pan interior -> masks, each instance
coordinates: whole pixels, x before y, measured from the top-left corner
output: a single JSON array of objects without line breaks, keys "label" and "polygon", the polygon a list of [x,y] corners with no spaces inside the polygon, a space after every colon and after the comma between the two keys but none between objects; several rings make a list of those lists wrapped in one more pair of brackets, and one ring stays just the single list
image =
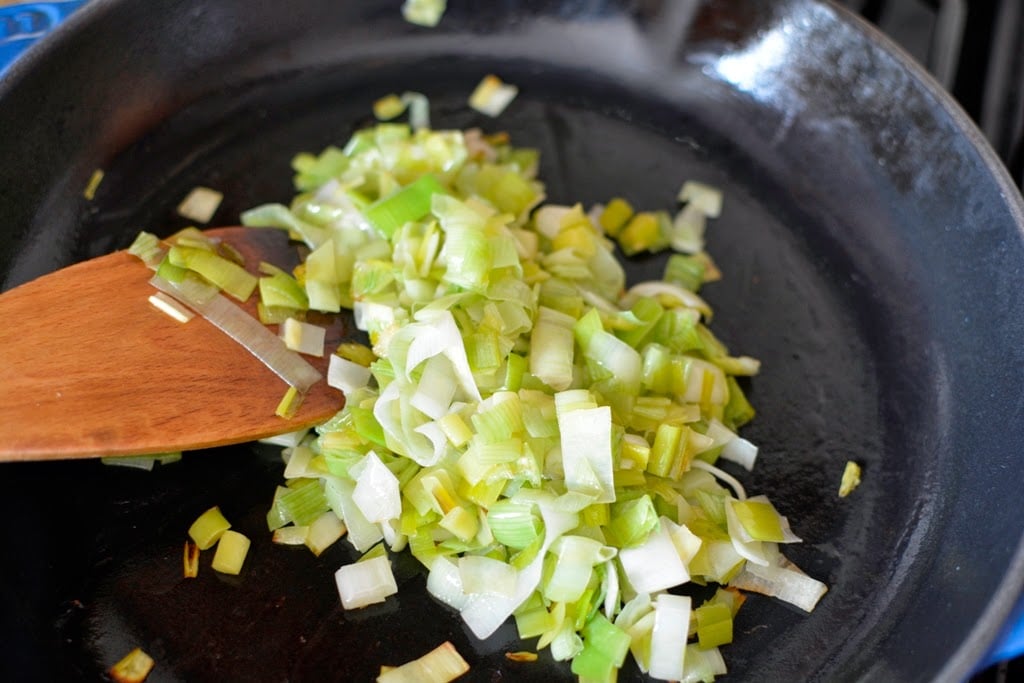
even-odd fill
[{"label": "pan interior", "polygon": [[[754,595],[738,614],[736,642],[724,651],[736,680],[928,680],[943,666],[942,658],[923,663],[912,633],[930,642],[924,651],[949,655],[968,634],[1010,562],[1018,538],[973,539],[955,518],[966,510],[1002,530],[1012,528],[1011,513],[977,497],[985,486],[996,496],[1010,492],[994,473],[977,472],[961,457],[982,415],[960,416],[962,398],[979,399],[981,378],[963,379],[964,351],[976,348],[953,323],[971,295],[985,302],[1002,283],[978,272],[961,293],[941,294],[937,288],[962,270],[963,253],[985,259],[987,234],[942,234],[943,225],[923,225],[935,212],[926,182],[879,162],[890,152],[873,149],[862,120],[806,93],[799,111],[782,105],[793,83],[768,73],[764,93],[745,87],[724,62],[756,27],[736,26],[736,36],[725,35],[712,3],[692,20],[690,42],[666,83],[638,64],[632,81],[617,67],[540,59],[523,48],[514,60],[451,47],[408,51],[359,62],[359,69],[310,64],[260,75],[195,98],[102,162],[106,175],[94,202],[75,216],[54,208],[66,188],[56,187],[34,222],[70,236],[60,259],[69,262],[125,246],[140,228],[166,234],[187,224],[173,209],[192,187],[203,184],[226,194],[214,223],[232,224],[246,207],[292,197],[289,160],[295,153],[343,143],[355,129],[370,122],[371,102],[387,93],[418,89],[429,96],[434,127],[507,130],[516,144],[539,147],[550,202],[591,204],[621,195],[643,209],[672,208],[681,182],[695,178],[723,187],[727,208],[709,227],[709,249],[725,276],[703,291],[717,312],[712,328],[733,351],[761,358],[764,371],[748,385],[758,416],[744,434],[763,449],[752,475],[733,469],[751,492],[768,494],[806,542],[786,549],[787,557],[832,588],[812,616]],[[161,662],[150,680],[310,680],[328,671],[349,681],[373,678],[382,664],[397,664],[450,639],[473,664],[472,680],[573,680],[568,668],[543,654],[536,664],[509,664],[504,652],[525,649],[509,623],[487,642],[475,642],[451,612],[426,596],[422,575],[406,555],[397,560],[400,594],[383,605],[347,614],[337,602],[332,573],[356,556],[343,542],[321,556],[271,545],[263,517],[282,469],[273,449],[255,445],[187,455],[182,463],[143,473],[86,462],[7,466],[3,511],[29,519],[23,567],[4,566],[3,615],[28,615],[13,635],[12,671],[42,667],[57,677],[95,673],[140,645]],[[190,520],[215,504],[254,543],[243,577],[218,576],[205,564],[197,580],[180,579],[180,552]],[[472,112],[464,104],[475,82],[491,71],[521,86],[521,95],[497,121]],[[8,285],[52,268],[53,251],[40,239],[24,239],[8,270]],[[946,157],[917,160],[933,179],[983,166],[964,141]],[[1014,298],[994,314],[978,314],[997,336],[1021,325],[1020,303]],[[918,122],[909,111],[906,134],[943,136],[957,125],[941,112]],[[862,464],[865,483],[842,501],[835,494],[846,460]],[[626,263],[631,282],[659,276],[663,258],[641,256]],[[999,236],[1011,258],[1021,252],[1019,234],[1005,227]],[[1004,441],[982,439],[994,459],[1007,457]],[[927,596],[958,605],[926,611],[918,603]],[[981,188],[965,201],[986,202],[996,190]],[[62,655],[36,662],[39,650]]]}]

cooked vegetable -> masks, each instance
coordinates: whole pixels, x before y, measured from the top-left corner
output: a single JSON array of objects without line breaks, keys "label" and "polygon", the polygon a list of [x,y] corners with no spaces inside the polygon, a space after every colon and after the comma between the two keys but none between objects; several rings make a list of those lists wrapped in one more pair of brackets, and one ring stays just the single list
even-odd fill
[{"label": "cooked vegetable", "polygon": [[214,506],[206,511],[195,520],[188,530],[188,534],[201,551],[211,548],[231,526],[218,507]]},{"label": "cooked vegetable", "polygon": [[378,683],[447,683],[460,677],[469,670],[469,666],[459,654],[451,643],[446,641],[442,645],[419,658],[398,667],[389,667],[387,671],[382,671],[381,675],[376,679]]},{"label": "cooked vegetable", "polygon": [[185,218],[201,223],[209,223],[223,199],[223,193],[212,189],[200,186],[193,189],[177,207],[178,214]]},{"label": "cooked vegetable", "polygon": [[842,476],[839,492],[839,497],[846,497],[861,484],[861,467],[855,461],[847,461]]},{"label": "cooked vegetable", "polygon": [[403,16],[408,22],[426,27],[434,27],[439,23],[446,8],[446,0],[405,0],[402,9]]},{"label": "cooked vegetable", "polygon": [[490,73],[482,79],[470,96],[469,101],[470,107],[482,113],[492,117],[497,117],[503,112],[518,94],[518,87],[505,83],[498,77]]},{"label": "cooked vegetable", "polygon": [[83,192],[83,197],[87,200],[91,201],[94,197],[105,175],[103,169],[96,169],[91,176]]},{"label": "cooked vegetable", "polygon": [[142,683],[148,676],[155,664],[154,660],[140,648],[135,648],[108,670],[111,679],[117,683]]},{"label": "cooked vegetable", "polygon": [[244,535],[232,530],[225,530],[217,542],[217,546],[211,567],[216,571],[226,574],[235,575],[239,574],[246,558],[251,544],[250,540]]},{"label": "cooked vegetable", "polygon": [[189,541],[185,541],[183,551],[183,574],[184,578],[195,578],[198,576],[200,549],[196,544]]},{"label": "cooked vegetable", "polygon": [[[260,206],[243,215],[246,224],[286,230],[311,248],[309,258],[291,274],[266,266],[259,286],[266,311],[333,311],[348,307],[371,345],[348,344],[330,358],[329,382],[346,392],[345,408],[311,435],[288,442],[285,477],[266,519],[277,543],[306,544],[317,554],[343,535],[364,557],[335,573],[340,597],[347,610],[381,601],[398,590],[387,554],[407,548],[427,569],[427,591],[460,614],[474,635],[485,639],[512,615],[522,638],[531,637],[585,680],[614,680],[628,651],[653,678],[708,681],[725,670],[719,649],[733,640],[733,618],[743,599],[724,589],[703,604],[665,592],[688,582],[715,583],[767,593],[810,611],[827,589],[785,560],[778,545],[801,540],[765,496],[748,496],[743,484],[717,461],[753,468],[758,448],[736,432],[755,415],[737,378],[758,374],[758,360],[731,354],[709,329],[712,308],[696,291],[720,274],[704,250],[705,219],[721,212],[721,192],[689,182],[679,194],[684,205],[675,219],[666,211],[637,211],[621,198],[587,214],[582,207],[545,204],[534,151],[513,148],[504,136],[431,130],[411,111],[412,125],[388,123],[357,132],[345,146],[295,158],[297,196],[290,206]],[[628,253],[676,247],[687,253],[669,259],[665,281],[636,283],[628,290],[609,235]],[[424,680],[422,665],[385,670],[380,680]],[[137,250],[155,261],[152,245],[142,242]],[[426,101],[407,93],[410,109]],[[478,98],[491,108],[494,94]]]}]

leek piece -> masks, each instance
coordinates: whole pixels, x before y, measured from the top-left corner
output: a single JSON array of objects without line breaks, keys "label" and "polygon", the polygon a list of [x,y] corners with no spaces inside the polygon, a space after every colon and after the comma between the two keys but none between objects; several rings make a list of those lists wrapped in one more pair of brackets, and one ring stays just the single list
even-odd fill
[{"label": "leek piece", "polygon": [[343,566],[336,571],[335,578],[341,601],[344,609],[355,609],[382,602],[389,596],[397,593],[397,587],[389,559],[386,555]]},{"label": "leek piece", "polygon": [[437,648],[417,659],[382,673],[377,679],[377,683],[448,683],[458,678],[469,671],[469,665],[459,654],[449,640]]},{"label": "leek piece", "polygon": [[303,542],[315,556],[319,555],[343,536],[346,530],[344,524],[333,511],[326,511],[313,521],[309,526]]},{"label": "leek piece", "polygon": [[206,511],[195,520],[188,530],[188,534],[201,550],[206,550],[213,546],[231,526],[223,515],[218,506],[214,506]]},{"label": "leek piece", "polygon": [[196,544],[189,541],[185,541],[183,549],[183,574],[184,578],[196,578],[198,575],[200,550]]},{"label": "leek piece", "polygon": [[418,221],[431,212],[431,198],[435,193],[444,193],[444,188],[433,175],[423,175],[417,180],[387,197],[379,200],[366,209],[364,213],[366,219],[382,236],[389,238],[401,227],[411,221]]},{"label": "leek piece", "polygon": [[854,491],[853,490],[859,486],[861,482],[861,468],[855,461],[847,461],[842,476],[841,483],[839,489],[839,497],[844,498]]},{"label": "leek piece", "polygon": [[668,594],[660,594],[655,602],[654,617],[654,624],[651,634],[649,674],[653,679],[675,681],[682,679],[686,652],[685,648],[691,615],[691,597]]},{"label": "leek piece", "polygon": [[753,419],[755,412],[735,378],[726,376],[726,383],[728,391],[728,399],[724,407],[723,420],[727,426],[735,430]]},{"label": "leek piece", "polygon": [[700,647],[704,650],[733,642],[733,614],[728,605],[718,603],[716,604],[707,604],[695,609],[693,613],[697,624],[697,631]]},{"label": "leek piece", "polygon": [[645,542],[638,546],[621,549],[618,554],[619,561],[631,585],[638,593],[652,593],[674,587],[689,580],[690,576],[670,533],[669,520],[662,518],[657,528],[651,532]]},{"label": "leek piece", "polygon": [[294,277],[280,270],[276,270],[271,275],[259,278],[258,283],[261,302],[267,307],[288,308],[303,310],[309,307],[309,299],[302,287]]},{"label": "leek piece", "polygon": [[635,212],[632,206],[625,199],[619,198],[612,198],[604,208],[599,217],[599,223],[606,234],[612,237],[616,237],[633,216]]},{"label": "leek piece", "polygon": [[149,303],[159,310],[178,322],[185,323],[191,320],[195,315],[183,305],[162,292],[158,292],[148,298]]},{"label": "leek piece", "polygon": [[289,482],[290,488],[277,499],[276,504],[280,508],[283,518],[298,525],[307,526],[328,509],[328,502],[325,496],[324,491],[319,481],[315,479],[298,479],[293,487]]},{"label": "leek piece", "polygon": [[178,285],[155,277],[150,282],[159,289],[183,301],[245,348],[290,385],[295,387],[301,392],[305,392],[322,377],[318,371],[296,354],[285,347],[284,342],[257,321],[224,297],[216,294],[212,299],[204,300],[196,297],[197,292],[186,281]]},{"label": "leek piece", "polygon": [[482,593],[494,593],[507,596],[512,596],[516,589],[517,573],[515,568],[502,561],[483,556],[466,555],[458,560],[458,566],[463,592],[467,594]]},{"label": "leek piece", "polygon": [[101,184],[105,174],[102,169],[95,169],[83,191],[83,198],[91,202],[95,197],[96,192]]},{"label": "leek piece", "polygon": [[303,402],[304,395],[299,392],[295,386],[289,386],[275,410],[276,415],[285,419],[290,419],[294,417]]},{"label": "leek piece", "polygon": [[329,361],[327,380],[328,385],[341,390],[348,396],[357,390],[366,387],[371,377],[371,372],[366,366],[347,360],[336,354],[331,354]]},{"label": "leek piece", "polygon": [[205,249],[175,245],[168,251],[168,260],[172,265],[187,268],[199,274],[239,301],[246,301],[258,284],[258,279],[237,264]]},{"label": "leek piece", "polygon": [[584,649],[573,659],[571,670],[583,679],[590,680],[607,680],[612,673],[623,665],[629,650],[631,639],[629,635],[600,614],[596,614],[587,623],[583,629]]},{"label": "leek piece", "polygon": [[687,180],[682,186],[678,195],[678,200],[682,203],[688,203],[698,209],[707,217],[716,218],[720,216],[723,203],[723,194],[721,190],[706,183]]},{"label": "leek piece", "polygon": [[363,344],[355,342],[344,342],[338,346],[335,353],[342,358],[365,367],[369,367],[377,358],[370,348]]},{"label": "leek piece", "polygon": [[810,613],[828,590],[826,585],[797,570],[773,565],[761,566],[748,562],[740,573],[729,580],[729,586],[774,597],[794,605]]},{"label": "leek piece", "polygon": [[537,320],[532,332],[530,343],[531,347],[529,369],[530,373],[555,390],[560,391],[567,389],[572,382],[574,345],[573,340],[573,326],[575,321],[571,316],[543,306],[539,309]]},{"label": "leek piece", "polygon": [[200,186],[193,188],[177,207],[177,213],[187,219],[202,223],[209,223],[223,199],[223,193],[204,187]]},{"label": "leek piece", "polygon": [[637,546],[645,542],[652,531],[658,527],[659,519],[650,495],[645,494],[637,498],[626,501],[614,503],[611,510],[611,518],[605,528],[610,540],[619,548],[627,548]]},{"label": "leek piece", "polygon": [[694,292],[698,291],[705,280],[707,269],[707,261],[698,255],[672,254],[666,264],[663,280],[674,283]]},{"label": "leek piece", "polygon": [[370,522],[380,522],[398,518],[401,513],[401,504],[398,479],[383,463],[374,451],[370,451],[358,465],[360,471],[356,478],[356,484],[352,494],[353,501],[359,508],[366,520]]},{"label": "leek piece", "polygon": [[127,249],[128,253],[140,259],[149,267],[154,268],[160,263],[164,256],[164,250],[161,248],[159,239],[153,234],[142,231],[138,233],[132,244]]},{"label": "leek piece", "polygon": [[[283,545],[305,545],[308,539],[310,527],[290,525],[273,530],[272,539],[272,543]],[[333,512],[324,514],[333,514]]]},{"label": "leek piece", "polygon": [[140,648],[136,647],[110,668],[108,672],[111,679],[120,683],[142,683],[148,676],[154,667],[156,661]]},{"label": "leek piece", "polygon": [[753,540],[783,542],[785,537],[780,516],[770,503],[762,501],[747,500],[731,502],[732,509],[740,523]]},{"label": "leek piece", "polygon": [[470,107],[482,113],[495,118],[501,114],[518,94],[518,88],[513,85],[504,83],[499,77],[489,73],[480,81],[469,98]]},{"label": "leek piece", "polygon": [[398,95],[392,93],[376,100],[373,104],[373,113],[376,118],[383,121],[394,119],[401,115],[405,112],[407,105]]},{"label": "leek piece", "polygon": [[617,240],[624,253],[628,256],[634,255],[643,251],[655,251],[663,247],[666,243],[666,237],[663,233],[661,222],[655,213],[647,212],[641,212],[633,216],[617,236]]},{"label": "leek piece", "polygon": [[405,20],[411,23],[425,27],[435,27],[440,21],[446,8],[446,0],[405,0],[402,7],[402,13]]},{"label": "leek piece", "polygon": [[284,341],[287,348],[293,351],[319,357],[323,357],[326,329],[320,326],[302,322],[293,318],[287,318],[280,328],[280,335]]},{"label": "leek piece", "polygon": [[494,503],[487,511],[487,521],[495,540],[507,547],[519,550],[526,548],[538,538],[542,529],[541,520],[534,514],[534,506],[506,499]]},{"label": "leek piece", "polygon": [[245,535],[232,530],[226,530],[217,542],[217,548],[211,565],[214,570],[224,574],[239,575],[249,550],[251,542]]}]

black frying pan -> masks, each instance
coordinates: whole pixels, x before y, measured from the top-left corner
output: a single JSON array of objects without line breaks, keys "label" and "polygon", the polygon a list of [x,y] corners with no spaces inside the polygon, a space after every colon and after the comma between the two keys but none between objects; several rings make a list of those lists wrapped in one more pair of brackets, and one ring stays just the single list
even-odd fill
[{"label": "black frying pan", "polygon": [[[414,88],[431,96],[434,126],[507,129],[520,144],[540,146],[551,200],[593,202],[623,193],[642,208],[668,207],[682,179],[702,178],[726,189],[726,210],[711,230],[709,247],[727,277],[705,290],[719,314],[713,327],[733,349],[762,358],[765,370],[749,391],[760,415],[744,434],[763,447],[759,467],[744,480],[752,491],[769,493],[806,541],[788,554],[832,589],[810,617],[768,598],[752,597],[738,617],[736,642],[724,649],[733,681],[961,680],[982,660],[1022,594],[1022,501],[1024,269],[1022,201],[972,125],[918,68],[858,21],[821,2],[540,0],[527,2],[454,0],[438,30],[419,29],[402,21],[397,0],[304,0],[285,3],[95,0],[0,81],[0,276],[7,288],[62,265],[125,245],[140,228],[166,233],[184,225],[172,208],[197,183],[217,187],[227,194],[214,222],[232,224],[244,207],[291,197],[289,157],[346,140],[381,94]],[[270,544],[262,518],[282,470],[273,448],[250,446],[188,455],[182,463],[144,474],[85,462],[4,465],[0,470],[0,513],[8,539],[0,570],[1,670],[8,680],[91,680],[134,646],[141,646],[158,660],[150,680],[369,680],[383,663],[405,662],[449,638],[474,666],[468,680],[571,680],[568,669],[546,657],[528,665],[506,662],[504,652],[526,648],[509,624],[486,642],[475,642],[452,613],[429,598],[412,559],[395,558],[401,594],[384,605],[346,614],[338,603],[331,573],[356,555],[342,543],[320,557]],[[215,503],[255,542],[243,576],[230,580],[204,568],[198,580],[181,580],[179,556],[188,522]],[[464,101],[478,78],[491,71],[520,86],[521,95],[497,122],[469,112]],[[863,485],[845,501],[834,493],[847,458],[864,464]],[[97,166],[107,173],[94,202],[81,192]],[[658,259],[636,259],[628,267],[633,278],[659,270]]]}]

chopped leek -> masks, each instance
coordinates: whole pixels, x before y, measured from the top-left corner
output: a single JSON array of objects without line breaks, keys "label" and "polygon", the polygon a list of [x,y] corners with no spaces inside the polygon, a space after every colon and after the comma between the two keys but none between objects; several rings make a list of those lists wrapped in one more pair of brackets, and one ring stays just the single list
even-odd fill
[{"label": "chopped leek", "polygon": [[142,683],[153,669],[156,661],[140,648],[136,647],[109,669],[108,673],[111,679],[118,683]]},{"label": "chopped leek", "polygon": [[[680,193],[681,211],[637,211],[622,197],[592,209],[545,204],[535,150],[515,149],[504,134],[430,130],[425,95],[407,93],[378,100],[373,111],[381,119],[409,110],[409,123],[383,123],[355,133],[346,145],[294,158],[298,195],[291,206],[265,205],[243,215],[246,224],[283,228],[313,251],[292,274],[264,264],[259,285],[266,318],[280,320],[293,349],[304,311],[350,308],[368,343],[345,343],[331,355],[327,383],[346,392],[345,408],[301,441],[289,441],[285,480],[266,519],[278,543],[305,544],[317,554],[343,536],[364,558],[339,569],[335,578],[346,610],[381,601],[398,590],[387,553],[406,547],[427,570],[427,591],[459,614],[475,637],[488,638],[512,615],[521,637],[535,637],[585,681],[614,681],[628,651],[655,679],[708,680],[725,671],[718,649],[733,640],[733,618],[742,600],[724,590],[695,610],[689,599],[664,592],[692,581],[744,587],[811,609],[825,587],[783,562],[777,544],[799,541],[782,515],[762,496],[749,497],[730,467],[752,468],[758,448],[736,433],[755,413],[736,377],[757,374],[757,360],[730,352],[709,328],[713,309],[696,291],[721,275],[703,248],[706,223],[721,212],[721,192],[692,182]],[[686,253],[669,258],[664,281],[627,285],[611,239],[627,254],[673,247]],[[488,76],[473,95],[473,107],[497,116],[516,90]],[[173,245],[167,274],[187,282],[174,264],[203,259],[191,233]],[[427,664],[412,663],[383,671],[380,680],[425,680]],[[143,239],[139,257],[160,264],[163,247]],[[405,14],[443,9],[443,3],[408,1]]]},{"label": "chopped leek", "polygon": [[388,556],[385,555],[343,566],[334,574],[342,604],[345,609],[355,609],[384,601],[386,597],[397,593],[397,587]]},{"label": "chopped leek", "polygon": [[403,16],[408,22],[426,27],[434,27],[439,23],[446,8],[446,0],[405,0],[402,9]]},{"label": "chopped leek", "polygon": [[214,570],[225,574],[236,575],[240,573],[250,547],[251,542],[246,536],[232,530],[226,530],[217,542],[217,548],[211,565]]},{"label": "chopped leek", "polygon": [[503,112],[518,94],[518,87],[505,83],[498,77],[490,73],[482,79],[469,98],[469,106],[482,113],[492,117],[497,117]]},{"label": "chopped leek", "polygon": [[200,550],[206,550],[213,546],[231,526],[218,507],[214,506],[206,511],[195,520],[188,530],[188,534]]},{"label": "chopped leek", "polygon": [[193,189],[177,207],[178,214],[187,219],[196,221],[200,223],[209,223],[223,199],[223,193],[201,186]]},{"label": "chopped leek", "polygon": [[377,679],[377,683],[449,683],[469,671],[469,665],[459,654],[451,643],[447,641],[437,648],[417,659],[382,673]]},{"label": "chopped leek", "polygon": [[839,496],[844,498],[860,485],[861,481],[861,468],[855,461],[847,461],[842,476],[839,492]]}]

